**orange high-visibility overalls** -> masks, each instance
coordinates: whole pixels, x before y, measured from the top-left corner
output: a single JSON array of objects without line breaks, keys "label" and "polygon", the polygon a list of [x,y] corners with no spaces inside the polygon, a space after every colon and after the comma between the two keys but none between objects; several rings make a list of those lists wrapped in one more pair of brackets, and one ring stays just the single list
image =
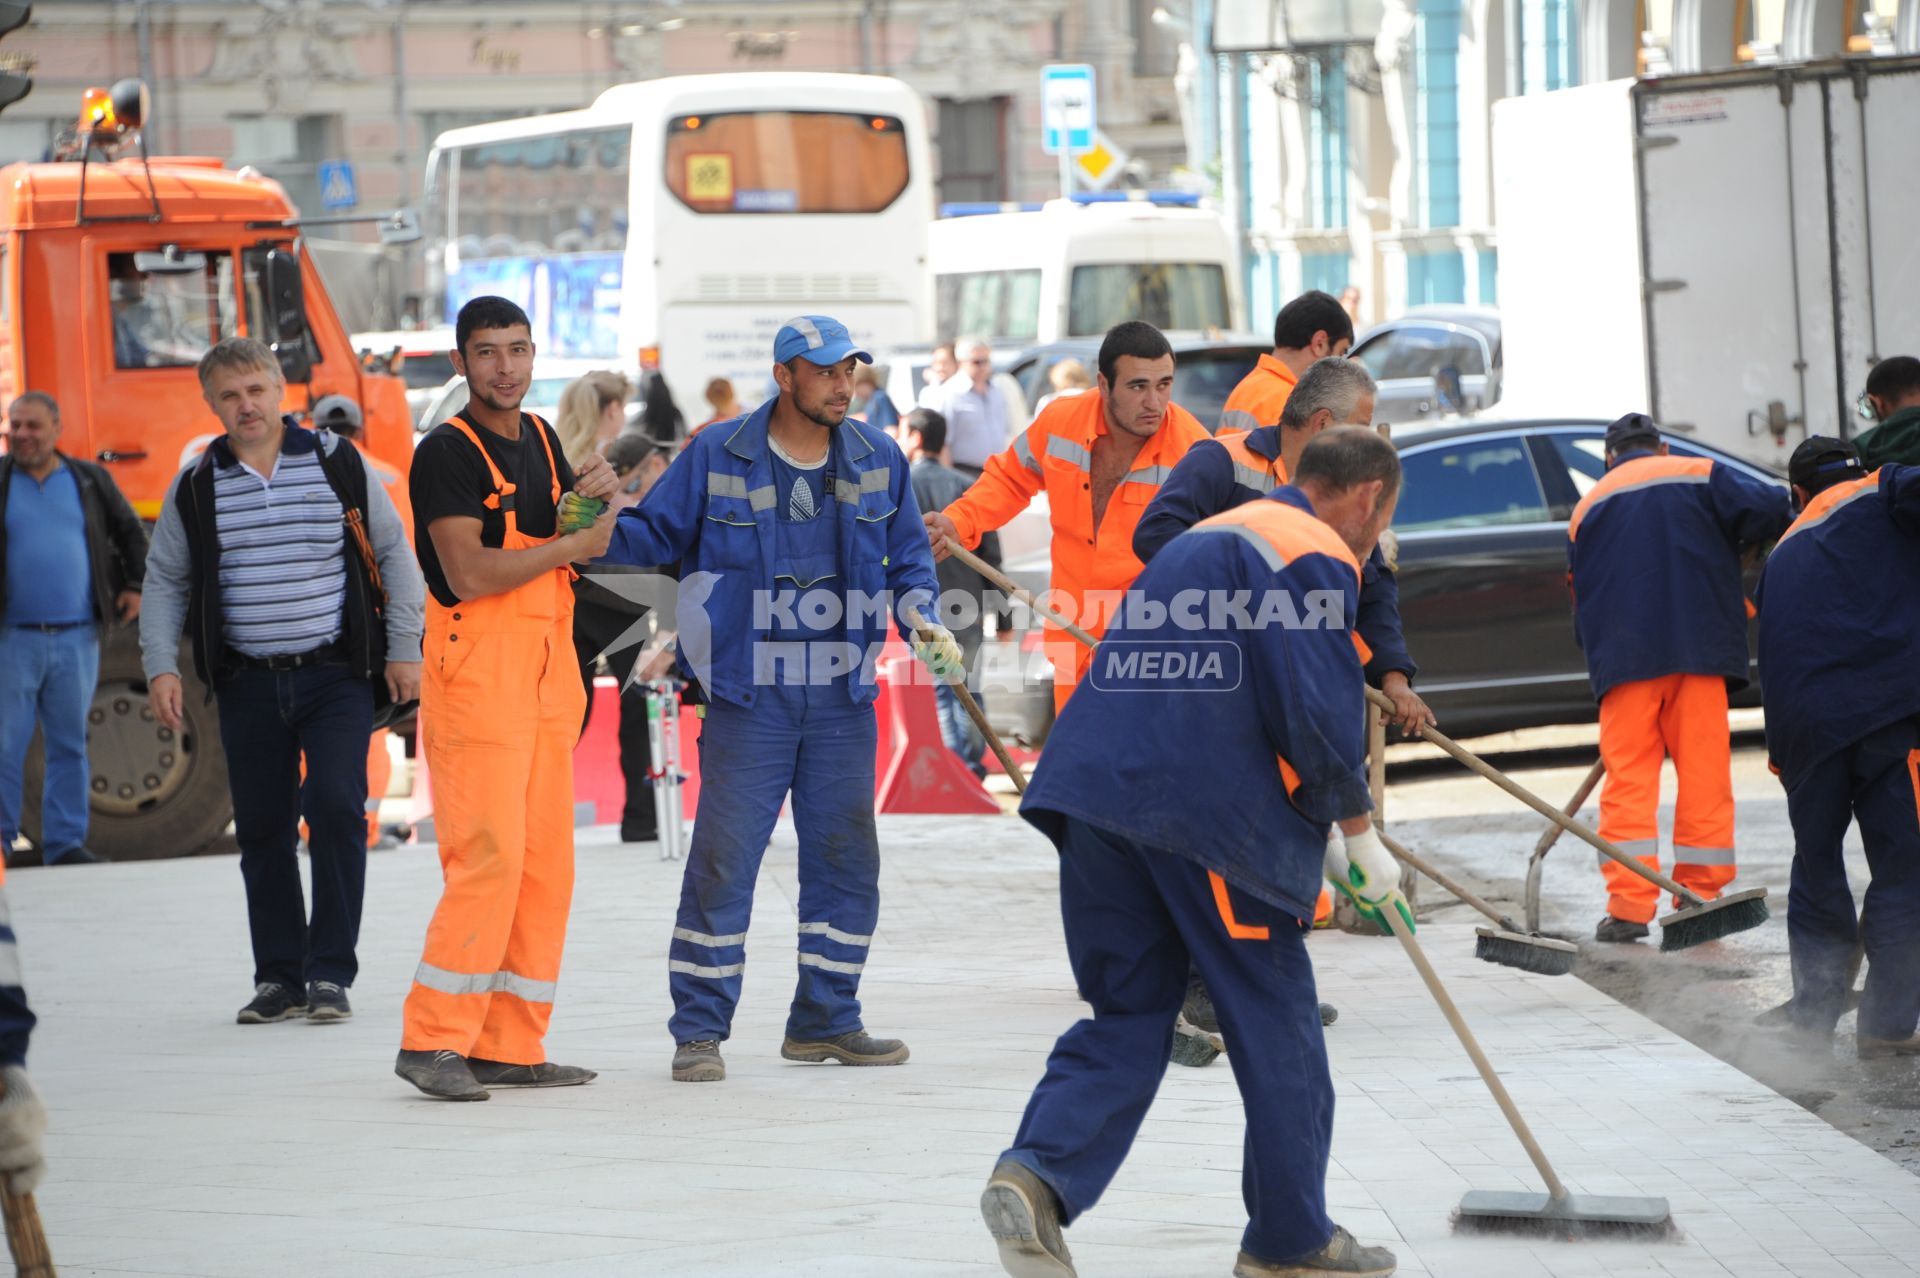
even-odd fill
[{"label": "orange high-visibility overalls", "polygon": [[[572,753],[585,705],[572,639],[573,571],[562,566],[509,591],[444,607],[428,593],[420,734],[431,772],[445,889],[427,933],[425,950],[404,1008],[404,1050],[452,1049],[466,1056],[517,1064],[541,1064],[564,945],[573,882]],[[529,549],[546,541],[520,533],[510,485],[468,424],[456,417],[451,423],[482,453],[495,488],[485,505],[505,512],[504,550]],[[544,424],[533,418],[554,477],[551,498],[560,499],[557,467]]]}]

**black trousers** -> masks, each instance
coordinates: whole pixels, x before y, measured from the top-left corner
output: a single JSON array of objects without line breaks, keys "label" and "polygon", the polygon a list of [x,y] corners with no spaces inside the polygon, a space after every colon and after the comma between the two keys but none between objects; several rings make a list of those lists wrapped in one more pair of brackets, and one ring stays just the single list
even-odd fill
[{"label": "black trousers", "polygon": [[[652,765],[644,688],[624,686],[643,645],[629,645],[606,655],[610,672],[624,687],[618,702],[619,723],[618,738],[625,793],[622,818],[623,833],[651,839],[658,832],[653,786],[648,774]],[[583,734],[593,710],[593,682],[596,657],[638,620],[635,614],[608,607],[585,597],[575,596],[574,641],[588,698],[587,712],[582,723]]]}]

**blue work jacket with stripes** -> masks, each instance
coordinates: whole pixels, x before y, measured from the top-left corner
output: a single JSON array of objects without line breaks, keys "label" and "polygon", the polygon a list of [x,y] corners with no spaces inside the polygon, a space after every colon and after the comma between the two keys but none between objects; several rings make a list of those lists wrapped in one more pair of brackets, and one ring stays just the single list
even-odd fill
[{"label": "blue work jacket with stripes", "polygon": [[[693,437],[641,503],[620,513],[604,562],[640,565],[680,563],[677,627],[681,671],[700,683],[708,697],[751,707],[756,699],[756,645],[769,643],[775,582],[777,500],[768,430],[774,399],[742,418],[714,424]],[[837,528],[838,583],[844,608],[845,641],[861,653],[861,664],[847,684],[856,704],[874,700],[874,664],[885,641],[886,618],[891,614],[904,639],[911,635],[898,610],[909,602],[933,619],[938,586],[929,543],[910,483],[908,462],[893,439],[863,423],[849,418],[831,432],[828,468]]]},{"label": "blue work jacket with stripes", "polygon": [[[1140,520],[1133,537],[1133,552],[1146,563],[1184,530],[1213,515],[1260,498],[1288,480],[1281,456],[1281,426],[1266,426],[1197,443],[1177,463]],[[1397,578],[1378,546],[1363,565],[1356,627],[1371,654],[1365,669],[1368,679],[1376,683],[1395,670],[1411,679],[1418,673],[1405,639],[1398,606]]]},{"label": "blue work jacket with stripes", "polygon": [[1575,636],[1585,654],[1596,700],[1619,684],[1679,674],[1721,675],[1734,690],[1748,684],[1747,606],[1742,587],[1742,550],[1778,538],[1792,518],[1787,490],[1708,459],[1659,455],[1642,449],[1619,458],[1576,506],[1569,524],[1569,582],[1573,593]]},{"label": "blue work jacket with stripes", "polygon": [[1888,465],[1863,478],[1831,486],[1815,496],[1769,556],[1758,590],[1760,668],[1766,712],[1765,725],[1770,758],[1788,785],[1839,750],[1888,725],[1920,715],[1920,515],[1920,467]]},{"label": "blue work jacket with stripes", "polygon": [[1080,686],[1061,712],[1022,804],[1021,815],[1058,843],[1066,816],[1196,862],[1235,885],[1306,920],[1314,915],[1329,824],[1371,811],[1364,761],[1363,674],[1353,635],[1360,573],[1353,554],[1298,489],[1283,485],[1266,498],[1209,518],[1174,539],[1147,565],[1110,625]]}]

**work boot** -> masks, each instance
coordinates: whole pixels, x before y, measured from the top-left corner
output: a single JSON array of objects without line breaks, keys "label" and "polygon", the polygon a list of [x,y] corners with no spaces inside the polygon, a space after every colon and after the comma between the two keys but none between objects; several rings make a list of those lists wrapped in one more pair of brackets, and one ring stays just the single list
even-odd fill
[{"label": "work boot", "polygon": [[644,822],[623,820],[620,826],[620,838],[623,843],[642,843],[657,842],[659,838],[656,822],[652,820]]},{"label": "work boot", "polygon": [[525,1065],[486,1060],[482,1058],[468,1058],[468,1066],[475,1080],[485,1087],[518,1087],[541,1088],[583,1085],[597,1077],[597,1072],[585,1068],[547,1063]]},{"label": "work boot", "polygon": [[451,1049],[429,1050],[402,1050],[398,1054],[395,1071],[398,1076],[411,1083],[428,1096],[451,1101],[483,1101],[489,1099],[489,1093],[476,1079],[465,1058]]},{"label": "work boot", "polygon": [[684,1042],[677,1045],[672,1065],[672,1080],[690,1082],[723,1081],[726,1075],[726,1068],[720,1053],[718,1040],[704,1039]]},{"label": "work boot", "polygon": [[1920,1056],[1920,1033],[1900,1039],[1886,1039],[1859,1032],[1856,1041],[1857,1057],[1862,1060],[1873,1060],[1915,1056]]},{"label": "work boot", "polygon": [[1647,924],[1628,921],[1607,914],[1601,921],[1595,930],[1595,939],[1600,942],[1625,943],[1647,938],[1651,934]]},{"label": "work boot", "polygon": [[58,866],[84,864],[97,864],[108,863],[105,858],[84,847],[79,847],[70,850],[47,862],[48,865]]},{"label": "work boot", "polygon": [[1221,1032],[1217,1010],[1205,985],[1196,979],[1189,983],[1180,1015],[1187,1023],[1202,1033],[1217,1036]]},{"label": "work boot", "polygon": [[1224,1053],[1224,1042],[1220,1035],[1207,1033],[1192,1024],[1182,1015],[1177,1021],[1172,1040],[1169,1060],[1173,1063],[1192,1068],[1206,1067]]},{"label": "work boot", "polygon": [[1051,1188],[1029,1168],[1005,1158],[996,1166],[981,1197],[981,1214],[996,1243],[1003,1269],[1014,1278],[1076,1278],[1076,1271],[1061,1232],[1059,1200]]},{"label": "work boot", "polygon": [[1345,1229],[1336,1225],[1332,1237],[1324,1247],[1313,1253],[1287,1261],[1266,1261],[1241,1250],[1233,1271],[1235,1278],[1314,1278],[1319,1275],[1343,1275],[1349,1278],[1382,1278],[1395,1272],[1396,1258],[1388,1248],[1363,1246]]},{"label": "work boot", "polygon": [[833,1061],[852,1066],[885,1066],[905,1063],[909,1058],[909,1049],[902,1041],[895,1039],[875,1039],[862,1030],[857,1030],[831,1039],[808,1041],[796,1040],[789,1036],[783,1042],[780,1055],[787,1060],[814,1063]]},{"label": "work boot", "polygon": [[322,1023],[342,1021],[351,1017],[352,1013],[345,989],[339,984],[329,981],[314,981],[308,983],[308,1019],[315,1023]]},{"label": "work boot", "polygon": [[273,1023],[307,1016],[309,1009],[307,1004],[299,999],[289,987],[277,982],[262,982],[257,984],[255,997],[237,1014],[236,1021],[240,1024],[254,1024]]}]

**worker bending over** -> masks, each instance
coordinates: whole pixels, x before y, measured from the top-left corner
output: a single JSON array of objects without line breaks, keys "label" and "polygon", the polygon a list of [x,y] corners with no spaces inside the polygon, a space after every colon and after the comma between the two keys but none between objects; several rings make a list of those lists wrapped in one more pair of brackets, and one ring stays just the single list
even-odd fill
[{"label": "worker bending over", "polygon": [[[1175,364],[1172,348],[1160,331],[1143,321],[1127,321],[1109,330],[1100,346],[1095,392],[1055,399],[1004,452],[989,458],[981,478],[942,512],[926,512],[925,520],[935,559],[946,559],[945,537],[972,549],[985,533],[1007,524],[1044,490],[1050,503],[1052,592],[1065,598],[1070,619],[1098,639],[1118,601],[1142,568],[1131,544],[1139,519],[1174,466],[1192,445],[1208,437],[1195,417],[1170,401]],[[1043,641],[1054,668],[1055,710],[1064,705],[1091,653],[1068,633],[1048,623]]]},{"label": "worker bending over", "polygon": [[[1584,651],[1599,710],[1601,756],[1606,768],[1598,833],[1651,868],[1659,869],[1658,788],[1663,759],[1673,758],[1678,782],[1673,832],[1675,881],[1707,900],[1716,899],[1735,877],[1735,836],[1727,694],[1750,681],[1741,553],[1778,537],[1792,516],[1780,489],[1710,459],[1671,456],[1651,418],[1633,413],[1608,426],[1605,437],[1606,473],[1575,507],[1569,526],[1569,559],[1576,639]],[[1658,888],[1610,860],[1601,865],[1610,892],[1606,915],[1596,928],[1596,940],[1620,943],[1646,937],[1658,907]]]},{"label": "worker bending over", "polygon": [[[1920,768],[1920,468],[1888,465],[1866,475],[1852,444],[1814,436],[1796,448],[1788,468],[1798,514],[1768,559],[1759,588],[1759,651],[1770,761],[1785,785],[1795,845],[1787,921],[1794,992],[1788,1011],[1795,1027],[1825,1040],[1845,1010],[1856,942],[1864,939],[1868,968],[1855,1049],[1862,1060],[1920,1053]],[[1872,878],[1858,919],[1844,864],[1843,839],[1856,819]]]},{"label": "worker bending over", "polygon": [[1234,1271],[1241,1278],[1323,1273],[1385,1275],[1394,1269],[1391,1252],[1362,1245],[1328,1218],[1324,1195],[1335,1104],[1305,936],[1323,872],[1371,918],[1395,910],[1394,926],[1411,926],[1395,863],[1372,830],[1364,754],[1362,665],[1352,639],[1363,562],[1393,514],[1401,473],[1393,446],[1371,431],[1341,426],[1304,449],[1292,485],[1205,521],[1172,542],[1143,572],[1050,738],[1020,811],[1058,847],[1064,939],[1080,993],[1093,1010],[1058,1040],[1012,1144],[991,1175],[981,1206],[1008,1272],[1024,1278],[1075,1273],[1060,1231],[1096,1203],[1123,1161],[1161,1081],[1191,959],[1214,992],[1228,1036],[1264,1045],[1237,1058],[1234,1073],[1248,1115],[1243,1191],[1250,1219]]},{"label": "worker bending over", "polygon": [[[903,454],[886,432],[848,417],[855,364],[872,362],[837,320],[802,315],[779,330],[773,352],[778,395],[736,422],[720,424],[692,440],[640,505],[621,512],[606,559],[612,563],[681,563],[679,659],[707,702],[699,746],[703,785],[668,960],[675,1081],[718,1081],[726,1075],[721,1054],[741,991],[755,879],[784,800],[790,794],[799,846],[798,981],[780,1054],[788,1060],[866,1065],[900,1065],[910,1055],[906,1044],[866,1033],[857,992],[877,923],[879,854],[874,813],[876,730],[874,669],[891,614],[905,638],[909,605],[931,617],[938,585]],[[960,651],[951,634],[935,625],[915,650],[937,674],[959,673]]]},{"label": "worker bending over", "polygon": [[1260,357],[1255,367],[1234,387],[1224,406],[1218,431],[1223,436],[1275,425],[1297,382],[1316,361],[1333,356],[1344,356],[1354,340],[1352,319],[1336,298],[1322,291],[1315,290],[1302,294],[1281,309],[1275,319],[1273,352]]},{"label": "worker bending over", "polygon": [[573,565],[604,550],[614,522],[610,513],[577,532],[559,531],[561,493],[605,500],[618,484],[604,458],[589,456],[573,474],[549,425],[519,408],[531,382],[535,353],[527,314],[507,299],[484,295],[465,304],[456,318],[453,364],[469,384],[469,405],[419,441],[410,472],[417,554],[429,588],[419,733],[430,771],[445,884],[405,1006],[397,1073],[431,1097],[464,1101],[486,1100],[489,1087],[578,1085],[595,1078],[594,1071],[547,1062],[543,1046],[556,994],[573,888],[573,751],[585,705],[572,642]]}]

